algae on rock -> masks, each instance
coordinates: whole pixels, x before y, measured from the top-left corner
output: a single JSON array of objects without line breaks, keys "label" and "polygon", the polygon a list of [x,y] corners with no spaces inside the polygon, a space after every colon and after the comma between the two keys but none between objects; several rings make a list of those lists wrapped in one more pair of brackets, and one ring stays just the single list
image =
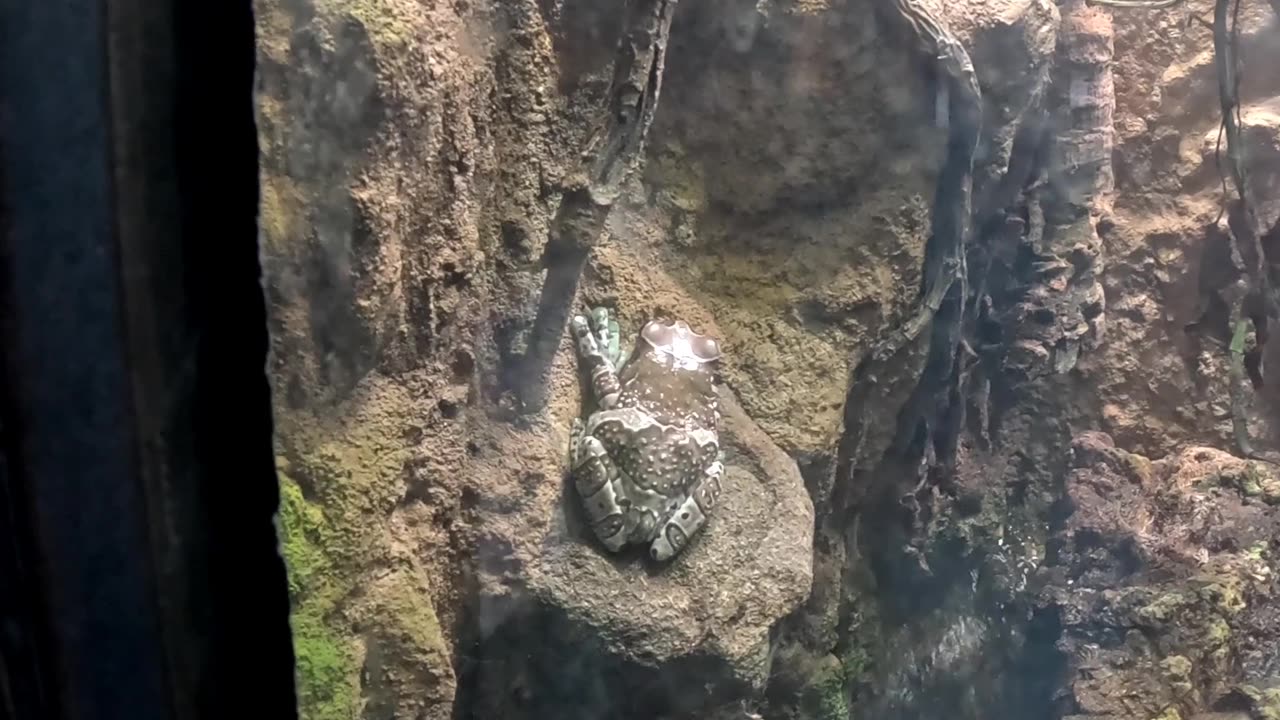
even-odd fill
[{"label": "algae on rock", "polygon": [[300,709],[308,720],[347,720],[355,716],[359,708],[359,668],[354,639],[335,630],[330,617],[344,592],[326,549],[332,537],[322,510],[305,499],[299,486],[284,472],[280,470],[281,500],[279,519],[282,552],[288,573],[292,607],[290,620],[293,632],[297,684]]}]

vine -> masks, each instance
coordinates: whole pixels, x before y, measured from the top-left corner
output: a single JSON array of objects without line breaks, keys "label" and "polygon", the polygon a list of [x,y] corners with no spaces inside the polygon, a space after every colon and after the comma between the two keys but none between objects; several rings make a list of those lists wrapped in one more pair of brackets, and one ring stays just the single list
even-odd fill
[{"label": "vine", "polygon": [[948,139],[945,161],[936,183],[930,237],[926,245],[921,292],[915,308],[906,321],[883,337],[856,367],[845,407],[849,409],[840,453],[850,474],[861,454],[868,427],[866,409],[882,375],[903,349],[918,339],[929,326],[934,327],[931,355],[954,359],[961,345],[959,335],[967,289],[966,245],[970,234],[973,163],[981,130],[982,95],[972,61],[960,42],[932,12],[914,0],[885,0],[880,9],[887,22],[901,27],[918,53],[935,64],[943,85],[948,111]]},{"label": "vine", "polygon": [[646,137],[657,107],[676,0],[634,0],[627,4],[625,27],[615,55],[614,76],[606,103],[582,152],[578,174],[562,198],[542,262],[547,271],[527,350],[519,365],[516,385],[523,413],[539,412],[545,405],[550,366],[562,340],[583,269],[591,251],[602,234],[607,218],[630,170],[641,160]]}]

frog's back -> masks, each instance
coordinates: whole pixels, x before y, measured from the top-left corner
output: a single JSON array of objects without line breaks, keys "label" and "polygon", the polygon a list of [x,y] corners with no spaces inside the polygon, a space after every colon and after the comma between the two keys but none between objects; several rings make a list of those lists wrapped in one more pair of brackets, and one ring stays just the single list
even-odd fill
[{"label": "frog's back", "polygon": [[689,429],[699,428],[715,429],[718,424],[718,400],[712,374],[701,368],[694,370],[677,368],[668,362],[663,362],[646,353],[627,365],[621,374],[621,390],[618,400],[618,407],[633,407],[646,413],[662,424]]}]

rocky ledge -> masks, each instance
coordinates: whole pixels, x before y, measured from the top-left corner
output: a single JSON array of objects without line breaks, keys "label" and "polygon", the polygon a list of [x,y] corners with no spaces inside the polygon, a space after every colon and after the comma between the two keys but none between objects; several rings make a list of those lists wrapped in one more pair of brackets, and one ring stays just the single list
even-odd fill
[{"label": "rocky ledge", "polygon": [[[796,464],[747,416],[730,390],[721,389],[726,463],[722,494],[714,515],[685,551],[664,566],[655,565],[638,550],[611,556],[599,546],[584,522],[571,485],[565,482],[563,500],[541,543],[541,551],[525,568],[526,581],[519,592],[495,601],[502,619],[487,640],[486,656],[502,660],[479,671],[480,689],[476,694],[482,717],[569,717],[593,717],[593,706],[605,717],[655,717],[699,715],[732,698],[762,690],[770,671],[770,629],[808,596],[812,585],[813,507]],[[526,688],[512,696],[510,687]]]}]

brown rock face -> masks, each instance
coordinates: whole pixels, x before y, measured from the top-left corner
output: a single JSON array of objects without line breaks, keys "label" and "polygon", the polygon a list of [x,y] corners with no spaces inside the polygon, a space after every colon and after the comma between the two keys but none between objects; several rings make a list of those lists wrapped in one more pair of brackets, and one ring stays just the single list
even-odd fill
[{"label": "brown rock face", "polygon": [[[605,107],[622,23],[617,5],[593,0],[258,0],[262,247],[282,482],[281,545],[290,567],[303,720],[767,718],[771,720],[1059,718],[1250,720],[1275,717],[1280,673],[1275,469],[1231,456],[1220,290],[1227,278],[1214,156],[1218,107],[1208,32],[1178,12],[1110,11],[1073,0],[920,0],[948,24],[972,57],[984,97],[982,136],[974,166],[966,313],[956,324],[962,343],[953,367],[932,367],[929,331],[897,357],[865,407],[846,407],[852,372],[871,347],[915,312],[947,129],[934,66],[887,26],[870,0],[707,0],[677,5],[659,102],[640,170],[627,179],[576,286],[575,307],[611,306],[629,336],[656,314],[672,315],[721,340],[728,455],[724,494],[703,534],[667,568],[602,550],[584,527],[565,465],[571,420],[582,412],[583,384],[566,332],[548,370],[545,408],[526,412],[520,369],[547,289],[573,294],[547,244]],[[1269,228],[1280,222],[1280,34],[1269,6],[1242,2],[1243,118],[1259,208]],[[1261,445],[1276,440],[1274,387],[1253,389],[1251,423]],[[853,412],[873,418],[858,458],[840,456]],[[954,427],[953,448],[930,440]],[[913,403],[921,424],[899,422]],[[952,449],[951,468],[930,464]]]},{"label": "brown rock face", "polygon": [[[1115,13],[1116,150],[1115,155],[1116,192],[1110,221],[1101,227],[1108,267],[1103,279],[1108,309],[1108,341],[1082,368],[1098,404],[1090,413],[1101,413],[1101,425],[1124,448],[1154,456],[1164,455],[1184,441],[1231,448],[1225,366],[1221,344],[1228,339],[1225,310],[1213,293],[1224,284],[1223,234],[1215,222],[1223,205],[1222,186],[1213,150],[1217,143],[1219,110],[1210,30],[1178,13]],[[1280,97],[1280,76],[1263,70],[1280,62],[1280,41],[1275,31],[1276,13],[1263,3],[1240,4],[1241,48],[1250,58],[1242,70],[1241,101],[1246,112]],[[1276,159],[1263,122],[1245,123],[1252,173],[1264,184],[1276,173]],[[1274,442],[1273,413],[1256,402],[1251,423],[1254,434]],[[1213,2],[1200,1],[1187,4],[1188,12],[1211,16]],[[1274,408],[1269,389],[1259,398]],[[1274,227],[1276,214],[1262,219]]]},{"label": "brown rock face", "polygon": [[1280,616],[1274,607],[1279,584],[1274,550],[1280,537],[1280,471],[1261,462],[1241,460],[1219,450],[1195,446],[1155,462],[1117,448],[1104,433],[1086,433],[1074,441],[1065,497],[1069,513],[1061,530],[1054,535],[1044,570],[1043,607],[1057,618],[1064,630],[1058,645],[1069,657],[1067,702],[1077,717],[1151,718],[1173,710],[1185,717],[1229,707],[1238,688],[1269,681],[1280,668]]}]

